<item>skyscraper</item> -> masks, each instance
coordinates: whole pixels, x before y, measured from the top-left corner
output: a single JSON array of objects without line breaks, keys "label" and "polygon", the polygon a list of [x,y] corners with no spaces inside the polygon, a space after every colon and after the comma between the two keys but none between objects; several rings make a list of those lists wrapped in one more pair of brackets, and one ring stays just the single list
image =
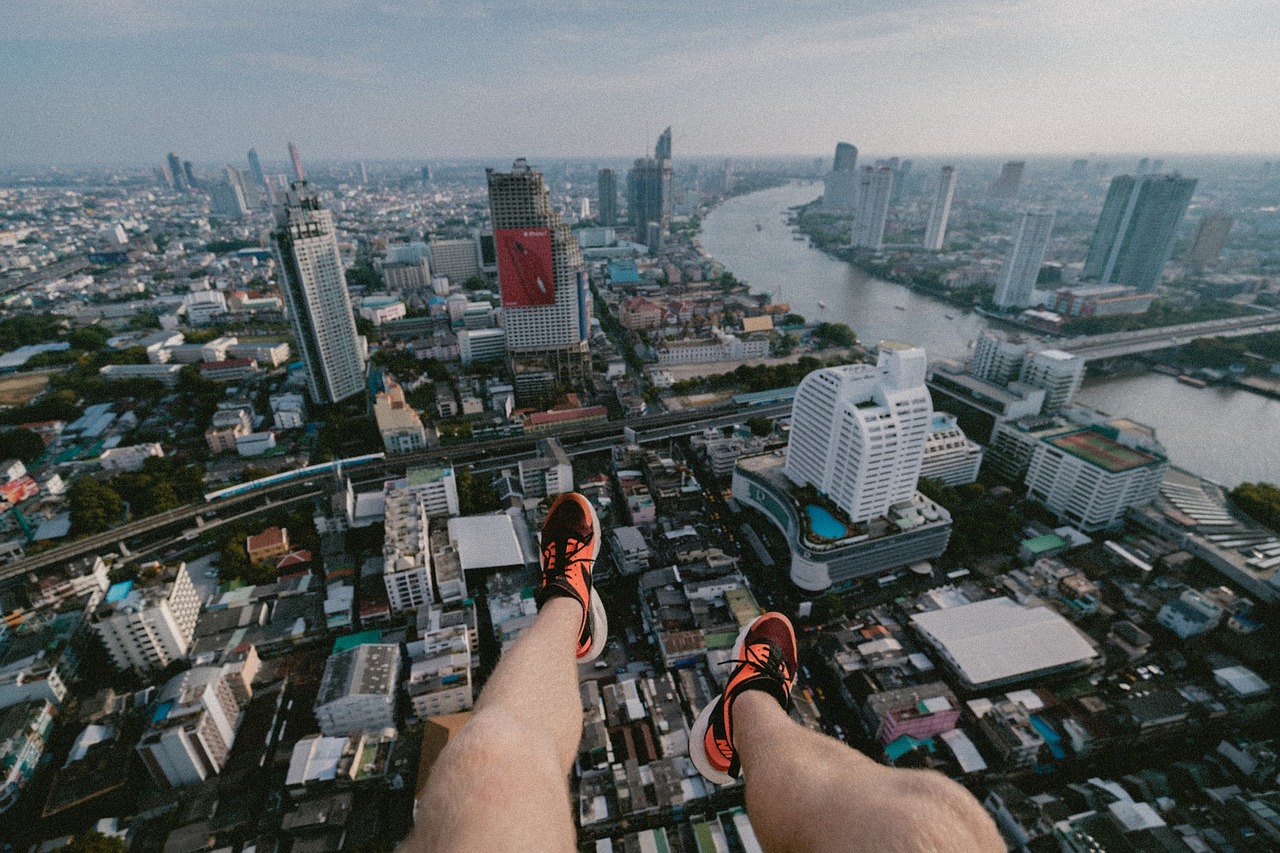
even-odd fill
[{"label": "skyscraper", "polygon": [[656,158],[637,158],[627,176],[628,194],[628,216],[637,242],[646,243],[649,239],[649,223],[656,223],[660,234],[664,229],[665,204],[663,196],[664,181],[662,164]]},{"label": "skyscraper", "polygon": [[293,142],[288,142],[288,149],[296,181],[306,181],[305,174],[297,144]]},{"label": "skyscraper", "polygon": [[224,168],[224,176],[222,181],[210,187],[210,195],[214,214],[237,219],[248,215],[250,208],[247,191],[241,173],[227,164]]},{"label": "skyscraper", "polygon": [[361,186],[366,186],[368,183],[368,173],[366,164],[364,161],[360,161],[358,168],[359,178]]},{"label": "skyscraper", "polygon": [[1018,191],[1026,165],[1025,161],[1009,161],[1003,164],[1000,174],[992,186],[991,192],[994,197],[1001,198],[1014,198]]},{"label": "skyscraper", "polygon": [[618,204],[616,175],[612,169],[605,168],[598,171],[598,211],[597,218],[600,224],[606,226],[616,226],[618,222]]},{"label": "skyscraper", "polygon": [[824,177],[823,209],[846,213],[853,213],[856,205],[859,174],[857,167],[858,149],[852,143],[838,142],[836,148],[832,172]]},{"label": "skyscraper", "polygon": [[179,191],[184,191],[188,189],[187,176],[183,169],[183,163],[176,153],[170,152],[167,156],[167,161],[169,170],[173,183],[173,188]]},{"label": "skyscraper", "polygon": [[247,157],[254,180],[259,186],[265,186],[267,182],[260,161],[256,148],[251,148],[247,153]]},{"label": "skyscraper", "polygon": [[277,229],[273,234],[281,276],[281,284],[294,333],[307,373],[308,388],[314,401],[320,403],[338,402],[364,390],[364,357],[356,329],[331,213],[302,180],[293,183],[277,213]]},{"label": "skyscraper", "polygon": [[578,242],[552,203],[541,173],[531,168],[524,159],[517,159],[509,173],[486,170],[507,341],[513,372],[518,374],[542,371],[552,372],[556,383],[582,387],[590,375],[590,355],[588,347],[591,313],[585,268]]},{"label": "skyscraper", "polygon": [[1177,227],[1188,207],[1197,182],[1195,178],[1183,178],[1176,174],[1150,174],[1136,177],[1125,175],[1113,178],[1091,242],[1083,273],[1083,278],[1133,287],[1144,293],[1152,293],[1160,282],[1164,266],[1171,253]]},{"label": "skyscraper", "polygon": [[199,185],[199,181],[194,177],[193,165],[190,160],[182,160],[182,170],[185,180],[187,189],[196,189]]},{"label": "skyscraper", "polygon": [[785,469],[786,477],[798,485],[812,484],[857,523],[888,514],[892,505],[910,501],[916,489],[933,411],[930,395],[925,385],[926,355],[923,349],[888,341],[881,343],[877,365],[858,364],[819,369],[808,374],[797,388]]},{"label": "skyscraper", "polygon": [[859,175],[857,186],[857,198],[851,234],[853,247],[879,251],[883,246],[883,238],[893,184],[893,169],[888,166],[866,167]]},{"label": "skyscraper", "polygon": [[655,159],[660,160],[672,160],[672,129],[668,126],[660,135],[655,145]]},{"label": "skyscraper", "polygon": [[939,183],[928,222],[924,242],[924,249],[931,251],[941,251],[944,244],[946,230],[956,182],[956,172],[952,166],[946,165],[941,168]]},{"label": "skyscraper", "polygon": [[1043,262],[1055,215],[1054,210],[1047,208],[1029,208],[1024,212],[1012,247],[1004,262],[996,288],[994,298],[995,304],[1002,308],[1023,308],[1029,305],[1040,268]]},{"label": "skyscraper", "polygon": [[1201,219],[1191,246],[1187,253],[1186,259],[1193,264],[1208,265],[1218,260],[1235,219],[1219,210]]}]

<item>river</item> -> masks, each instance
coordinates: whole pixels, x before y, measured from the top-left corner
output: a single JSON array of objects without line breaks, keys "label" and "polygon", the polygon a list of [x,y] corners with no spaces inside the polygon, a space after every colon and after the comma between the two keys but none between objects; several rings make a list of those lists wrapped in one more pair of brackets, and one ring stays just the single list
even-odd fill
[{"label": "river", "polygon": [[[787,222],[788,208],[807,203],[822,193],[821,183],[804,182],[733,198],[717,206],[703,221],[699,239],[705,250],[756,292],[767,291],[810,321],[846,322],[865,343],[889,338],[924,346],[932,356],[966,359],[972,342],[989,323],[983,317],[895,283],[879,280],[810,246],[807,239],[798,240]],[[1154,427],[1173,464],[1229,487],[1248,481],[1280,482],[1280,402],[1246,391],[1222,387],[1196,389],[1154,372],[1135,375],[1087,380],[1076,399],[1110,414],[1127,417]]]}]

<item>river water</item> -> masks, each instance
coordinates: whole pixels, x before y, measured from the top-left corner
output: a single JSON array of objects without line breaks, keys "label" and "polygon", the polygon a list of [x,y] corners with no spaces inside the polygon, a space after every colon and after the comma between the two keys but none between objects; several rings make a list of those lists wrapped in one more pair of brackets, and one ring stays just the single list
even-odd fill
[{"label": "river water", "polygon": [[[705,250],[756,292],[771,292],[775,302],[789,302],[792,311],[811,321],[846,322],[865,344],[892,338],[925,347],[931,357],[968,358],[970,344],[989,323],[983,317],[895,283],[879,280],[812,247],[786,224],[787,208],[809,202],[822,193],[821,183],[805,182],[733,198],[717,206],[703,221],[700,241]],[[1238,389],[1220,388],[1195,389],[1158,373],[1087,380],[1076,399],[1110,414],[1127,417],[1154,427],[1173,464],[1229,487],[1247,481],[1280,482],[1280,402]]]}]

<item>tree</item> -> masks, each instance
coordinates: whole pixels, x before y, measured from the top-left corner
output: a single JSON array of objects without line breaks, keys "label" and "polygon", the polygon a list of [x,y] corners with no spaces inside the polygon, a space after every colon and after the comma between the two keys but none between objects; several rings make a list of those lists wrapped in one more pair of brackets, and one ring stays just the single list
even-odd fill
[{"label": "tree", "polygon": [[746,424],[754,436],[763,437],[770,435],[773,431],[773,422],[771,418],[761,415],[748,417]]},{"label": "tree", "polygon": [[67,337],[68,342],[73,349],[89,351],[95,351],[103,348],[111,334],[108,330],[96,324],[72,330]]},{"label": "tree", "polygon": [[806,321],[805,317],[796,313],[788,313],[781,318],[780,325],[786,326],[790,326],[794,325],[803,326]]},{"label": "tree", "polygon": [[62,853],[127,853],[128,848],[123,840],[105,835],[93,830],[87,830],[72,838],[70,842],[61,848]]},{"label": "tree", "polygon": [[71,533],[78,535],[84,535],[98,533],[106,530],[123,517],[124,503],[120,496],[110,486],[90,477],[82,477],[72,483],[68,491],[71,521]]},{"label": "tree", "polygon": [[466,280],[463,284],[464,289],[469,290],[483,290],[488,288],[488,282],[481,276],[477,275],[473,275]]},{"label": "tree", "polygon": [[2,453],[19,459],[24,463],[29,464],[39,457],[44,451],[45,445],[40,435],[28,428],[6,430],[0,433],[0,448],[4,448]]},{"label": "tree", "polygon": [[838,346],[847,347],[857,343],[856,335],[848,325],[841,323],[822,322],[813,330],[813,338],[822,345],[827,347]]}]

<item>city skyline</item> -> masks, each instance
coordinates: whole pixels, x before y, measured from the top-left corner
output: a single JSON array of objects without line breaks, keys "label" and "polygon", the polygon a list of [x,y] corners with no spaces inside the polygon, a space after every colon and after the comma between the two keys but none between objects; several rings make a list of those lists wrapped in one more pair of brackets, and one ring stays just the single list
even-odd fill
[{"label": "city skyline", "polygon": [[1279,121],[1280,85],[1266,67],[1260,40],[1280,27],[1280,11],[1244,0],[1202,9],[1171,1],[1143,9],[1058,9],[1047,3],[910,3],[891,9],[811,1],[798,10],[678,5],[645,15],[597,3],[493,4],[322,3],[303,20],[278,6],[225,3],[215,12],[198,4],[126,0],[92,4],[67,0],[54,8],[15,8],[0,39],[0,77],[17,93],[0,136],[5,164],[145,160],[172,149],[228,161],[265,140],[296,139],[311,159],[488,156],[640,156],[663,127],[673,124],[687,156],[827,155],[833,139],[855,137],[866,151],[957,155],[1119,153],[1265,153],[1275,146],[1266,129]]}]

